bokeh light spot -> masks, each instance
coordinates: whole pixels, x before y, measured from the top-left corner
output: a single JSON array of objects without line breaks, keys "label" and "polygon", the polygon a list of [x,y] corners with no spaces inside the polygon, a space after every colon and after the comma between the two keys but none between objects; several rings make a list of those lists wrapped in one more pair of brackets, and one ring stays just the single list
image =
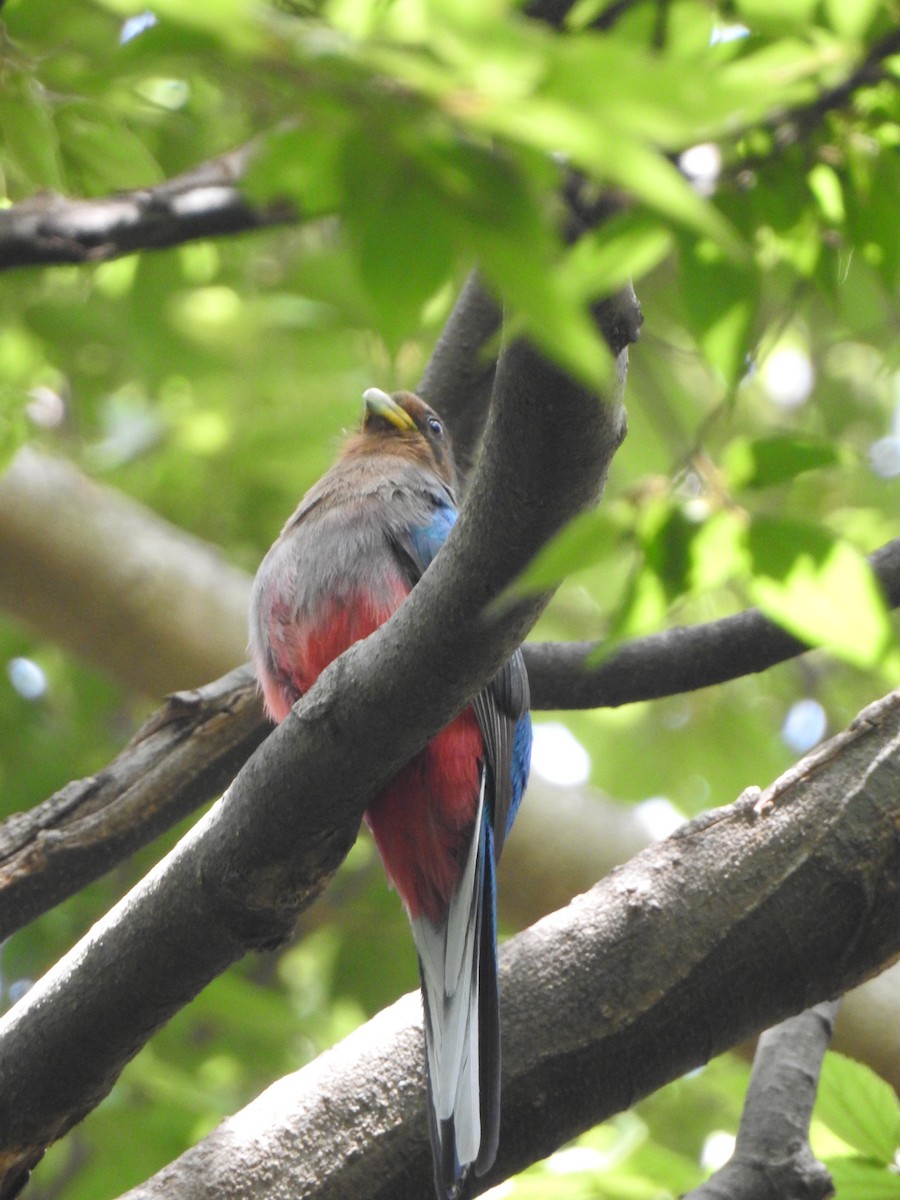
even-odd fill
[{"label": "bokeh light spot", "polygon": [[48,689],[48,683],[47,678],[42,668],[32,660],[24,657],[15,657],[7,663],[7,675],[13,687],[18,694],[29,701],[36,701],[44,697]]},{"label": "bokeh light spot", "polygon": [[546,780],[565,786],[573,786],[586,782],[590,773],[590,758],[586,750],[567,727],[557,722],[535,724],[532,758],[532,768]]},{"label": "bokeh light spot", "polygon": [[805,698],[794,703],[789,710],[782,725],[781,736],[785,744],[792,750],[798,753],[804,753],[821,741],[827,729],[827,716],[823,707],[817,700]]}]

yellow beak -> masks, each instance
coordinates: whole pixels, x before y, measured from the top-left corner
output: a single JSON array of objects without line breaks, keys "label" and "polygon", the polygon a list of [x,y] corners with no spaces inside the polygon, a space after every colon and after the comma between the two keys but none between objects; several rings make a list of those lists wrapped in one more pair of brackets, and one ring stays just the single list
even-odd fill
[{"label": "yellow beak", "polygon": [[415,424],[411,416],[384,391],[374,387],[366,390],[363,396],[367,415],[378,416],[383,418],[402,431],[407,431],[415,429]]}]

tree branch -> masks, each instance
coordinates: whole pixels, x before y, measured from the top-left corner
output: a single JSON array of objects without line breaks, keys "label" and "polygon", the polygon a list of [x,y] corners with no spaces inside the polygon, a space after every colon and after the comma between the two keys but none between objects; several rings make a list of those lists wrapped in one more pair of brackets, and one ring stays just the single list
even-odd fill
[{"label": "tree branch", "polygon": [[98,199],[68,199],[48,191],[0,211],[0,271],[29,266],[107,261],[140,250],[165,248],[196,239],[239,233],[272,225],[296,222],[298,215],[293,205],[278,201],[261,208],[253,208],[235,186],[243,175],[253,149],[247,145],[155,186],[130,190]]},{"label": "tree branch", "polygon": [[[812,101],[776,115],[764,125],[772,135],[778,153],[803,141],[815,131],[829,113],[847,107],[861,88],[875,84],[885,76],[884,61],[900,52],[900,28],[894,28],[872,45],[857,66],[840,84],[822,90]],[[766,159],[745,159],[737,165],[740,170],[753,169]]]},{"label": "tree branch", "polygon": [[438,559],[390,621],[331,665],[244,767],[223,799],[158,867],[0,1021],[0,1132],[0,1176],[8,1190],[54,1140],[104,1096],[127,1061],[159,1026],[248,948],[273,945],[288,936],[298,913],[322,890],[354,841],[364,807],[373,794],[487,682],[522,639],[542,606],[534,600],[489,617],[484,614],[542,543],[597,494],[623,430],[622,410],[577,386],[525,345],[514,341],[500,357],[483,455],[458,522]]},{"label": "tree branch", "polygon": [[[219,552],[110,488],[91,481],[71,465],[30,450],[21,452],[0,479],[0,605],[130,686],[153,695],[200,683],[231,668],[244,657],[250,577],[224,562]],[[610,707],[700,688],[765,670],[810,648],[754,609],[717,621],[669,630],[621,646],[594,668],[587,664],[601,643],[530,643],[525,649],[536,709]],[[900,537],[875,551],[869,558],[890,607],[900,606]],[[451,430],[463,438],[481,422],[477,406],[454,408],[450,388],[440,398],[450,402]],[[472,375],[448,356],[447,362],[463,393]],[[471,334],[476,347],[490,334]],[[428,371],[423,386],[439,373]]]},{"label": "tree branch", "polygon": [[[255,149],[253,142],[154,186],[123,191],[113,196],[90,199],[70,199],[47,191],[0,211],[0,271],[42,265],[100,262],[143,250],[166,248],[196,239],[240,233],[273,225],[294,223],[301,218],[293,204],[278,199],[263,207],[254,207],[242,195],[237,186]],[[894,28],[871,47],[862,60],[842,83],[823,90],[809,103],[775,115],[762,125],[772,133],[778,152],[809,137],[828,113],[846,106],[861,87],[871,85],[883,76],[885,60],[900,51],[900,34]],[[530,15],[558,27],[572,6],[570,0],[538,0],[530,6]],[[633,0],[618,0],[597,16],[595,28],[608,30]],[[736,164],[738,172],[756,168],[766,158],[752,158]]]},{"label": "tree branch", "polygon": [[[111,868],[117,862],[215,796],[270,729],[256,695],[251,667],[245,665],[195,692],[175,693],[109,766],[96,775],[71,783],[27,814],[16,814],[0,827],[0,938],[13,932]],[[696,689],[764,670],[810,649],[753,609],[744,613],[694,627],[673,629],[623,645],[594,669],[586,665],[598,644],[527,643],[523,648],[531,682],[534,709],[610,707]],[[890,605],[900,606],[900,537],[869,556]]]},{"label": "tree branch", "polygon": [[809,1141],[809,1127],[824,1055],[831,1039],[840,1000],[825,1001],[763,1033],[759,1039],[733,1157],[701,1186],[688,1193],[684,1200],[778,1200],[784,1196],[806,1200],[825,1200],[835,1192],[829,1172],[814,1156]]},{"label": "tree branch", "polygon": [[[611,707],[707,687],[758,672],[809,651],[810,645],[790,634],[755,609],[696,626],[675,628],[622,645],[594,668],[588,662],[602,648],[602,643],[532,643],[524,647],[535,706],[549,709]],[[891,609],[900,606],[900,537],[873,552],[868,558]]]},{"label": "tree branch", "polygon": [[174,526],[112,488],[95,483],[70,463],[24,448],[0,477],[0,603],[6,610],[143,693],[158,696],[176,688],[196,686],[228,670],[244,658],[250,581],[245,573],[228,564],[216,548]]},{"label": "tree branch", "polygon": [[[861,713],[849,729],[812,754],[765,791],[708,814],[643,853],[563,909],[510,941],[501,951],[504,1104],[498,1162],[479,1187],[487,1188],[549,1153],[568,1139],[759,1030],[854,984],[900,953],[900,693],[894,693]],[[150,1181],[128,1193],[128,1200],[154,1200],[176,1194],[184,1200],[250,1200],[262,1184],[271,1200],[344,1200],[421,1200],[431,1185],[422,1074],[420,1005],[408,996],[303,1070],[282,1080]]]},{"label": "tree branch", "polygon": [[484,430],[496,368],[496,353],[490,354],[490,342],[499,337],[502,315],[500,306],[487,291],[477,272],[473,272],[469,277],[431,355],[418,389],[419,393],[448,423],[452,436],[456,462],[462,479],[466,481],[472,469]]},{"label": "tree branch", "polygon": [[31,811],[15,814],[0,825],[0,941],[96,879],[209,800],[221,793],[272,728],[263,717],[253,674],[245,666],[200,689],[174,694],[144,725],[117,758],[99,773],[69,784]]}]

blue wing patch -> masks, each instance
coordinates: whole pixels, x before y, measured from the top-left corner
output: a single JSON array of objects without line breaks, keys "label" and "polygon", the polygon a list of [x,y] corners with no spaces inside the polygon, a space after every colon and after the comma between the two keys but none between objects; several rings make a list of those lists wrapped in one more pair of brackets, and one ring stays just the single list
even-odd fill
[{"label": "blue wing patch", "polygon": [[409,531],[410,544],[421,573],[431,563],[452,529],[458,514],[455,508],[447,504],[439,504],[435,508],[430,522],[424,526],[413,527]]},{"label": "blue wing patch", "polygon": [[506,834],[511,829],[528,780],[532,742],[532,726],[529,714],[525,712],[518,720],[515,727],[510,765],[511,783],[511,799],[507,819]]}]

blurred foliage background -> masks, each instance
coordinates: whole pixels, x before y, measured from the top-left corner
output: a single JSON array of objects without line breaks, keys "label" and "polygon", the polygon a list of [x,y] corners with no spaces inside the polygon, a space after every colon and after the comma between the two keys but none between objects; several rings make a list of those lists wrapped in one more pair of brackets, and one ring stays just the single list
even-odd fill
[{"label": "blurred foliage background", "polygon": [[[840,106],[831,93],[896,32],[898,9],[890,0],[578,1],[559,32],[503,0],[324,0],[197,5],[185,0],[6,0],[0,16],[0,203],[7,207],[48,189],[85,198],[154,184],[257,137],[247,190],[257,201],[288,195],[304,218],[296,225],[88,266],[11,271],[0,276],[0,452],[5,465],[25,443],[60,456],[218,548],[231,563],[251,573],[299,496],[330,462],[341,430],[354,425],[365,386],[415,387],[464,277],[475,261],[506,302],[510,321],[576,374],[600,384],[608,362],[586,314],[588,302],[634,276],[646,319],[628,380],[629,436],[615,461],[604,504],[536,563],[531,582],[565,580],[535,637],[618,640],[758,606],[824,649],[758,677],[656,703],[540,717],[536,773],[568,787],[601,789],[619,806],[637,805],[654,831],[769,780],[897,681],[890,620],[862,556],[900,532],[900,385],[896,342],[900,112],[897,45]],[[47,1155],[26,1195],[101,1200],[146,1177],[279,1075],[300,1065],[418,980],[404,917],[364,837],[294,943],[278,955],[247,960],[214,983],[139,1055],[101,1108]],[[29,807],[110,759],[161,697],[137,695],[31,627],[0,617],[0,817]],[[736,1126],[748,1068],[729,1056],[658,1094],[497,1192],[497,1196],[674,1197],[699,1182]],[[2,946],[2,1005],[11,1004],[179,835],[175,831]],[[588,190],[614,187],[631,197],[627,210],[570,247],[560,237],[560,182],[574,168]],[[900,1195],[881,1152],[826,1111],[819,1132],[826,1146],[868,1164],[867,1195]],[[501,907],[501,920],[509,933],[528,915]],[[852,1073],[863,1094],[878,1081]],[[852,1174],[841,1196],[862,1195]]]}]

